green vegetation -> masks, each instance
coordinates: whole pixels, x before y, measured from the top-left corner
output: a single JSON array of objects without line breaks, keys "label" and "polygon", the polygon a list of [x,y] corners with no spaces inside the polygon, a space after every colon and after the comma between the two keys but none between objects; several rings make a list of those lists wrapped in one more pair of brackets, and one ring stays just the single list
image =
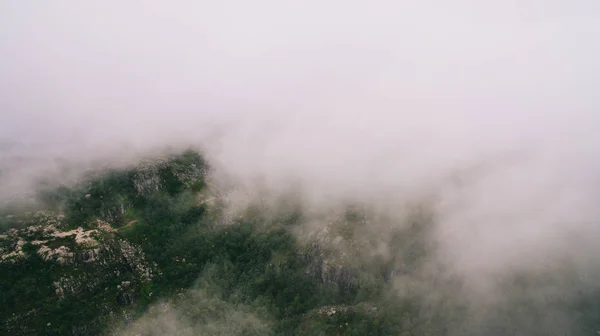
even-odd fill
[{"label": "green vegetation", "polygon": [[[50,211],[65,214],[60,226],[63,232],[79,228],[98,231],[98,220],[109,223],[113,229],[92,234],[102,249],[98,262],[84,262],[80,256],[74,235],[49,239],[39,230],[22,237],[26,242],[23,249],[27,256],[12,262],[0,262],[0,272],[5,275],[0,279],[0,316],[5,333],[17,335],[93,335],[125,327],[147,311],[153,304],[162,300],[174,300],[185,290],[194,291],[210,269],[210,281],[218,286],[220,302],[246,307],[268,321],[269,334],[315,334],[316,330],[347,334],[353,327],[335,328],[338,323],[360,322],[359,333],[369,328],[372,334],[387,334],[385,327],[372,312],[353,310],[344,317],[326,315],[316,324],[311,321],[319,308],[329,305],[355,305],[359,295],[365,300],[376,299],[381,292],[381,287],[360,291],[357,284],[340,286],[333,282],[324,282],[307,271],[314,260],[299,257],[304,251],[286,227],[300,219],[291,217],[266,220],[257,211],[226,225],[219,223],[220,211],[217,205],[208,210],[208,206],[201,198],[205,185],[204,178],[205,166],[200,156],[191,151],[164,162],[155,162],[144,168],[138,167],[122,171],[109,171],[92,176],[74,188],[61,187],[41,192],[40,199]],[[34,240],[45,240],[44,246],[53,249],[65,246],[76,255],[63,264],[45,260],[35,251]],[[150,265],[152,276],[148,279],[126,260],[119,246],[123,242],[138,247],[143,256],[143,265]],[[44,219],[34,219],[31,215],[20,220],[21,226],[43,225]],[[63,286],[64,296],[58,295],[56,282]],[[11,240],[4,238],[3,243],[8,246]]]},{"label": "green vegetation", "polygon": [[120,171],[109,171],[92,176],[73,188],[61,187],[40,192],[40,199],[47,211],[11,214],[0,239],[0,254],[6,256],[0,262],[0,334],[13,335],[155,335],[159,334],[190,335],[203,334],[222,335],[444,335],[457,326],[464,311],[459,305],[441,300],[430,306],[422,305],[414,292],[401,300],[393,294],[393,274],[414,272],[434,247],[425,245],[423,238],[431,219],[415,216],[415,225],[391,234],[389,243],[391,254],[403,257],[361,259],[360,255],[373,243],[359,236],[365,228],[366,212],[352,209],[330,230],[349,246],[344,253],[351,256],[352,263],[344,261],[338,250],[314,241],[300,242],[290,230],[303,220],[299,211],[267,216],[256,209],[249,209],[247,214],[223,224],[224,214],[218,204],[208,202],[208,190],[205,183],[206,166],[199,154],[189,151],[170,159]]}]

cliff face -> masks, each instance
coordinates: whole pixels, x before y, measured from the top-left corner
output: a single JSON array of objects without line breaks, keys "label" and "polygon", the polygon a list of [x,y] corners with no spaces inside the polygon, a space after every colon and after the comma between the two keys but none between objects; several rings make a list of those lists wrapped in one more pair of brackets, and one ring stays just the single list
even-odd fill
[{"label": "cliff face", "polygon": [[[4,214],[3,225],[10,227],[0,234],[0,273],[6,275],[1,282],[2,302],[0,330],[8,334],[19,335],[24,334],[77,335],[96,334],[108,320],[131,319],[134,306],[143,298],[148,299],[152,298],[151,281],[162,273],[157,263],[149,261],[142,246],[130,240],[124,233],[133,230],[138,220],[133,217],[143,203],[164,193],[175,193],[201,187],[203,182],[204,168],[198,157],[189,153],[178,157],[144,164],[127,171],[102,173],[99,178],[90,179],[73,189],[59,189],[52,195],[42,195],[53,200],[45,211]],[[80,314],[74,310],[68,313],[76,318],[59,325],[53,319],[77,307],[96,314]]]},{"label": "cliff face", "polygon": [[322,245],[318,242],[314,242],[304,247],[298,255],[299,259],[303,260],[307,263],[306,270],[306,274],[310,275],[322,284],[334,286],[338,291],[347,293],[354,289],[358,288],[360,282],[357,276],[358,270],[343,261],[335,251],[328,250],[327,247]]}]

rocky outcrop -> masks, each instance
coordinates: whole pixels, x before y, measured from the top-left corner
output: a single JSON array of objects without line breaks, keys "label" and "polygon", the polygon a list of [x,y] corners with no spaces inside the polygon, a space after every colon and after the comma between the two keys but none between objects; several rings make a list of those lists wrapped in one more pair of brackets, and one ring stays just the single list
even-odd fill
[{"label": "rocky outcrop", "polygon": [[[85,335],[101,329],[102,320],[120,319],[125,312],[130,313],[138,301],[152,297],[152,280],[161,273],[156,263],[150,263],[141,247],[136,244],[141,242],[134,226],[138,222],[140,209],[151,208],[148,204],[167,196],[175,196],[183,192],[198,192],[204,184],[204,165],[198,154],[189,153],[161,160],[155,160],[130,169],[93,172],[73,188],[61,188],[44,192],[39,200],[54,211],[12,213],[13,209],[2,212],[1,224],[15,228],[0,231],[0,264],[3,274],[11,274],[1,285],[15,290],[6,294],[8,304],[2,312],[0,323],[0,334],[39,334],[47,330],[55,330],[48,334],[69,334],[62,323],[60,327],[54,325],[55,317],[51,326],[39,322],[49,317],[48,312],[63,314],[66,306],[75,311],[72,315],[85,316],[86,304],[95,305],[88,310],[97,312],[96,316],[86,316],[86,321],[73,321],[72,335]],[[27,305],[17,305],[24,290],[40,296],[27,301]],[[31,310],[38,305],[45,308]]]},{"label": "rocky outcrop", "polygon": [[345,265],[329,255],[319,243],[314,243],[304,248],[305,249],[298,257],[308,263],[307,264],[306,273],[316,278],[322,283],[332,284],[337,286],[341,291],[349,291],[350,289],[359,285],[359,280],[357,277],[357,272],[352,267]]},{"label": "rocky outcrop", "polygon": [[[12,229],[0,237],[3,248],[0,258],[0,263],[16,263],[23,262],[30,258],[39,257],[44,263],[55,263],[68,267],[63,269],[62,275],[55,279],[52,283],[59,298],[80,293],[87,290],[93,290],[107,279],[117,277],[123,277],[122,285],[129,287],[133,279],[138,283],[148,283],[157,272],[156,266],[148,264],[141,248],[123,239],[115,238],[113,234],[116,230],[108,223],[100,220],[96,220],[97,228],[86,230],[81,227],[71,230],[62,230],[64,226],[62,215],[47,212],[32,214],[30,218],[24,220],[24,224],[34,224],[17,229]],[[124,297],[125,302],[131,302],[132,297]]]},{"label": "rocky outcrop", "polygon": [[134,186],[138,194],[142,196],[148,196],[161,190],[167,187],[167,177],[172,177],[185,188],[189,188],[199,182],[204,180],[205,173],[205,167],[203,163],[199,162],[181,162],[185,157],[174,160],[158,160],[148,161],[136,167],[133,179]]}]

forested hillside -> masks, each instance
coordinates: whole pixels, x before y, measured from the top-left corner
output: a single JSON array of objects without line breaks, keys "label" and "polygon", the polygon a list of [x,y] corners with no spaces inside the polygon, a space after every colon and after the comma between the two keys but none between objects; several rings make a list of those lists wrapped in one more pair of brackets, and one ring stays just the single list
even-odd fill
[{"label": "forested hillside", "polygon": [[[535,329],[535,322],[528,323],[527,333],[522,333],[524,315],[529,313],[527,300],[498,313],[497,320],[466,329],[464,325],[467,308],[461,300],[446,300],[460,284],[445,283],[436,300],[428,302],[419,298],[422,292],[397,293],[398,279],[415,281],[414,272],[432,248],[423,240],[432,219],[422,214],[406,219],[412,223],[390,234],[389,243],[391,258],[364,257],[378,245],[360,234],[367,231],[368,211],[350,206],[345,213],[331,219],[312,235],[301,240],[295,229],[304,219],[300,209],[266,213],[258,204],[235,216],[227,213],[217,192],[206,184],[207,166],[199,154],[189,151],[180,155],[141,163],[129,169],[104,171],[91,174],[76,185],[42,190],[38,197],[42,208],[28,209],[11,207],[3,210],[0,242],[0,334],[5,335],[442,335],[459,333],[465,335],[534,335],[550,335],[543,328]],[[571,303],[581,327],[572,334],[592,335],[599,316],[592,298]],[[549,316],[526,315],[533,319],[543,319]]]},{"label": "forested hillside", "polygon": [[[245,216],[226,220],[220,213],[218,200],[204,184],[205,166],[199,154],[189,152],[163,161],[149,162],[129,170],[103,172],[92,176],[73,188],[65,187],[43,191],[39,196],[46,209],[21,213],[7,210],[3,215],[2,253],[0,267],[2,333],[18,335],[94,335],[106,332],[127,333],[129,324],[136,330],[135,321],[156,303],[169,306],[171,310],[185,311],[183,318],[202,330],[202,324],[221,325],[213,334],[357,334],[392,334],[403,328],[414,328],[423,323],[414,317],[384,310],[385,264],[377,265],[369,273],[340,264],[327,264],[325,248],[316,243],[300,245],[288,229],[300,218],[298,213],[282,214],[282,218],[262,219],[260,209],[250,209]],[[150,330],[158,335],[162,326],[154,326]],[[200,291],[208,293],[198,297]]]}]

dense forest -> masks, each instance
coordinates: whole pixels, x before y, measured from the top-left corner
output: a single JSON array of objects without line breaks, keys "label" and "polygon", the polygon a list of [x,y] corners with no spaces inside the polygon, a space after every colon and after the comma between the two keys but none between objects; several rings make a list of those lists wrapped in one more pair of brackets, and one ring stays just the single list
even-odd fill
[{"label": "dense forest", "polygon": [[[75,185],[40,189],[36,208],[6,207],[1,213],[0,261],[0,334],[7,335],[551,335],[543,321],[554,316],[531,305],[525,294],[509,298],[510,308],[496,309],[494,319],[486,318],[478,324],[465,323],[470,308],[461,300],[451,299],[461,282],[445,278],[440,286],[430,283],[441,279],[420,279],[414,274],[433,247],[423,239],[433,219],[422,213],[415,213],[402,228],[389,233],[390,257],[364,257],[377,244],[367,238],[369,211],[358,206],[349,207],[335,218],[317,235],[301,238],[296,229],[305,219],[300,207],[286,206],[280,211],[266,210],[258,204],[250,206],[241,213],[230,214],[221,201],[221,195],[207,183],[208,166],[197,152],[188,151],[183,154],[141,163],[135,167],[91,173]],[[545,302],[549,307],[567,305],[575,317],[569,335],[591,335],[596,333],[600,312],[590,292],[574,300]],[[422,300],[420,291],[408,291],[401,295],[397,291],[399,278],[422,282],[438,289],[435,301]],[[536,282],[520,279],[523,293]]]}]

